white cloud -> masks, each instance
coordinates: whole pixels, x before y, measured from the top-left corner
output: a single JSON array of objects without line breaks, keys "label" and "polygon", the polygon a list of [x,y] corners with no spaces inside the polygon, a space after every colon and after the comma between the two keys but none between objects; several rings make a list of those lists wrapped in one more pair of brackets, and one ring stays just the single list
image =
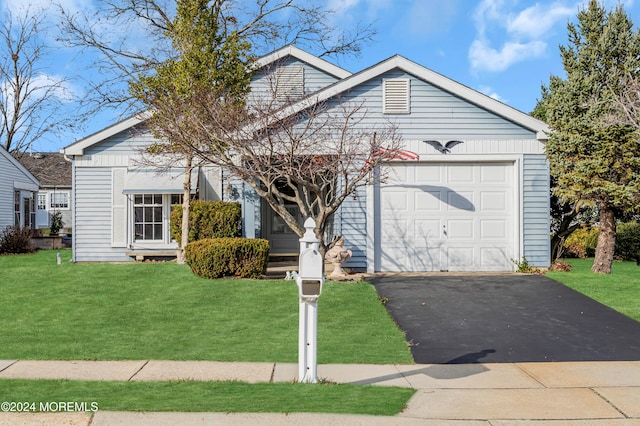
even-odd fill
[{"label": "white cloud", "polygon": [[507,23],[507,30],[510,34],[522,37],[534,38],[535,39],[545,36],[548,32],[560,22],[566,23],[568,19],[576,14],[576,9],[559,3],[555,3],[548,5],[543,5],[536,3],[535,5],[528,8],[515,15],[509,16]]},{"label": "white cloud", "polygon": [[476,36],[469,49],[468,55],[472,70],[498,72],[503,71],[517,63],[544,55],[548,45],[547,41],[551,36],[553,29],[566,22],[578,12],[576,6],[568,6],[564,1],[539,2],[520,10],[512,8],[518,3],[501,0],[482,0],[474,12],[473,16],[476,27]]},{"label": "white cloud", "polygon": [[480,40],[474,40],[471,45],[469,51],[469,58],[473,69],[496,72],[503,71],[512,65],[532,57],[536,57],[542,55],[546,49],[547,44],[542,41],[532,41],[527,43],[511,42],[505,42],[500,50],[494,49],[484,41]]}]

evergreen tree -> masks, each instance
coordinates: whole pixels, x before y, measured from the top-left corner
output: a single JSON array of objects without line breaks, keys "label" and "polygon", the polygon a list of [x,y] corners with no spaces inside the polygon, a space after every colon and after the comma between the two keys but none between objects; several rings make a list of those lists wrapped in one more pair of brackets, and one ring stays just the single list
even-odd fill
[{"label": "evergreen tree", "polygon": [[552,130],[547,146],[547,153],[553,178],[557,181],[556,193],[569,203],[581,201],[596,206],[599,210],[600,231],[592,271],[602,273],[610,273],[614,253],[616,234],[616,216],[637,208],[640,189],[640,148],[638,128],[610,120],[612,114],[617,114],[613,107],[613,98],[623,90],[623,77],[637,77],[640,72],[640,36],[621,5],[608,13],[596,0],[591,0],[586,8],[578,12],[578,24],[568,24],[568,45],[560,47],[566,78],[551,76],[548,88],[543,88],[542,109]]},{"label": "evergreen tree", "polygon": [[[146,150],[153,154],[148,161],[160,167],[170,167],[180,161],[185,169],[183,192],[182,239],[178,253],[178,263],[184,263],[184,249],[188,242],[188,234],[191,186],[191,176],[197,152],[203,149],[210,140],[196,140],[186,129],[199,123],[198,117],[201,113],[204,103],[217,110],[216,119],[211,125],[220,129],[212,129],[216,133],[224,133],[226,119],[239,116],[229,111],[243,110],[246,96],[250,90],[252,57],[249,53],[251,45],[234,31],[228,31],[227,20],[222,13],[222,2],[211,2],[207,0],[178,0],[177,5],[177,15],[165,33],[170,40],[177,55],[159,64],[152,75],[142,75],[130,83],[130,93],[151,110],[151,117],[147,122],[159,141]],[[216,141],[223,141],[222,135]]]}]

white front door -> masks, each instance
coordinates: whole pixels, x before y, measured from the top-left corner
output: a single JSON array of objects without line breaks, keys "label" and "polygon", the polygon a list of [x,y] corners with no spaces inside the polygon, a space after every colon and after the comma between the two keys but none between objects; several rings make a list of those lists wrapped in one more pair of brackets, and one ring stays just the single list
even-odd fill
[{"label": "white front door", "polygon": [[516,213],[514,197],[515,180],[514,163],[400,163],[391,167],[389,179],[380,188],[379,241],[376,245],[376,265],[380,271],[509,271],[514,268],[511,260],[514,256]]}]

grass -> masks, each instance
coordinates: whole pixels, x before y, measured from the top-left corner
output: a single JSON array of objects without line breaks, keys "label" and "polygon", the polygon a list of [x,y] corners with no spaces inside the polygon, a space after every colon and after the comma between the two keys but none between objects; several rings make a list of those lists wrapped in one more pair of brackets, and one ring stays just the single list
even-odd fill
[{"label": "grass", "polygon": [[605,305],[622,313],[635,320],[640,322],[640,267],[634,262],[614,262],[611,274],[597,274],[590,271],[594,259],[565,259],[572,267],[571,272],[561,272],[549,271],[547,276]]},{"label": "grass", "polygon": [[334,384],[305,385],[284,383],[264,384],[250,384],[239,382],[112,382],[45,380],[0,380],[0,393],[6,401],[26,401],[33,404],[38,412],[41,403],[62,401],[66,402],[83,403],[91,410],[92,403],[96,403],[99,410],[120,411],[246,412],[310,412],[381,415],[395,415],[401,411],[415,390],[380,386],[338,385]]},{"label": "grass", "polygon": [[[41,251],[32,255],[0,256],[0,327],[0,359],[105,360],[193,360],[297,362],[298,328],[298,296],[296,282],[280,280],[209,280],[196,277],[187,266],[172,263],[86,264],[70,263],[71,250],[62,250],[62,265],[56,265],[56,251]],[[369,283],[343,283],[327,282],[319,300],[318,317],[318,363],[413,363],[411,355],[403,336],[380,302],[374,288]]]}]

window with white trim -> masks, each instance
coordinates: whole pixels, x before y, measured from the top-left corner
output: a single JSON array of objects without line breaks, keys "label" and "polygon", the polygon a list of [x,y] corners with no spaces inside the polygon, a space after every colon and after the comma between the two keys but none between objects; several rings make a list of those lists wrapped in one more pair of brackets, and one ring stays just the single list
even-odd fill
[{"label": "window with white trim", "polygon": [[160,241],[164,240],[163,199],[163,194],[134,194],[134,235],[135,241]]},{"label": "window with white trim", "polygon": [[69,209],[69,192],[52,192],[50,200],[50,209]]},{"label": "window with white trim", "polygon": [[37,201],[37,209],[40,210],[46,210],[47,206],[47,194],[45,193],[43,194],[38,194]]},{"label": "window with white trim", "polygon": [[391,79],[383,79],[383,114],[406,114],[410,113],[410,79],[406,78],[395,78]]}]

